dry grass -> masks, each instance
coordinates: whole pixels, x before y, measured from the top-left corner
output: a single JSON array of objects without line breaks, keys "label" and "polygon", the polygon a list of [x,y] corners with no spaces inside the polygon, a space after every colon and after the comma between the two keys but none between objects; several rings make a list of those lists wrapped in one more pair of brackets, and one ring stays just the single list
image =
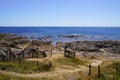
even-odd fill
[{"label": "dry grass", "polygon": [[[49,56],[45,58],[41,58],[35,59],[37,58],[28,59],[25,61],[38,61],[44,63],[48,61],[52,61],[52,62],[54,69],[51,71],[47,72],[43,72],[31,74],[20,74],[16,75],[19,77],[34,78],[38,78],[40,79],[34,79],[36,80],[57,80],[55,79],[60,80],[70,80],[68,79],[77,80],[95,80],[99,79],[97,77],[97,66],[92,67],[92,73],[89,77],[88,74],[88,65],[92,63],[94,63],[95,59],[89,59],[81,58],[83,59],[74,58],[76,59],[72,58],[66,58],[62,55],[64,54],[53,54],[53,56],[51,57]],[[114,68],[113,70],[112,68],[116,66],[120,67],[120,62],[118,60],[102,59],[98,59],[97,62],[101,61],[104,63],[100,64],[101,66],[101,80],[107,80],[105,79],[111,80],[115,80],[116,78],[114,74],[115,74]],[[107,77],[105,76],[107,73]],[[12,73],[7,73],[10,74]],[[112,74],[112,79],[111,77]],[[41,77],[41,79],[39,78]]]}]

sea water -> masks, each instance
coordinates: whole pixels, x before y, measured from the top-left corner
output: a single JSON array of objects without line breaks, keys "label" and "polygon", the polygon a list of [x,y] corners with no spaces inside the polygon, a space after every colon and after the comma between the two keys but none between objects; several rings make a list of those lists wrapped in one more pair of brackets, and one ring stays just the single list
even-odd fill
[{"label": "sea water", "polygon": [[[13,33],[24,36],[31,37],[40,37],[47,36],[51,36],[53,37],[49,40],[53,41],[53,45],[54,44],[59,41],[68,42],[73,41],[92,40],[92,41],[95,40],[120,40],[120,27],[59,27],[61,26],[57,27],[58,26],[54,27],[33,27],[35,26],[31,27],[33,26],[29,27],[27,27],[21,26],[23,27],[19,27],[15,26],[17,27],[0,27],[0,33]],[[58,35],[81,35],[81,37],[77,38],[78,39],[72,38],[59,38]]]}]

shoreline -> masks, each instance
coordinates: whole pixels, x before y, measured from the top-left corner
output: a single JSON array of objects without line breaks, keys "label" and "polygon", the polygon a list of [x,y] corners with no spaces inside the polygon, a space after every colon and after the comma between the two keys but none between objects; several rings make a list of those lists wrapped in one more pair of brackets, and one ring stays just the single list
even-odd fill
[{"label": "shoreline", "polygon": [[[20,36],[16,34],[12,34],[8,33],[10,34],[0,34],[1,37],[0,44],[2,46],[11,47],[9,48],[13,49],[11,48],[18,49],[16,48],[23,50],[28,49],[28,50],[32,48],[35,49],[39,48],[37,49],[44,51],[50,51],[52,48],[53,52],[64,52],[64,46],[68,46],[66,47],[71,50],[76,52],[76,55],[80,55],[84,57],[86,56],[91,57],[98,57],[105,56],[107,57],[106,53],[109,53],[109,56],[118,56],[116,55],[120,56],[120,49],[119,51],[120,47],[120,40],[110,40],[94,41],[89,41],[85,40],[81,41],[75,40],[77,41],[70,41],[66,42],[62,41],[56,41],[54,45],[53,46],[53,42],[50,40],[49,39],[53,37],[51,36],[46,36],[37,38],[37,39],[32,37],[29,39],[28,37],[24,36]],[[76,36],[72,36],[74,35],[70,36],[61,36],[63,37],[73,39],[71,38],[76,38]],[[79,37],[78,34],[77,37]],[[1,51],[2,49],[2,48],[1,46]],[[59,36],[60,38],[60,35]]]},{"label": "shoreline", "polygon": [[95,34],[57,34],[51,33],[53,34],[49,34],[45,33],[47,34],[39,33],[1,33],[4,34],[13,34],[19,36],[27,37],[31,40],[39,40],[48,41],[52,41],[52,45],[55,45],[57,41],[58,42],[66,42],[81,41],[107,41],[111,40],[116,41],[120,41],[120,36],[116,35],[109,35]]}]

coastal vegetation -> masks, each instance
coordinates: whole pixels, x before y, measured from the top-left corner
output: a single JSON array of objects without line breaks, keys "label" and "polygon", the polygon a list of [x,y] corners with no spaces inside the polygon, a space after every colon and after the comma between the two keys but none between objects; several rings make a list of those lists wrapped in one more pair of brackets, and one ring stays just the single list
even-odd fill
[{"label": "coastal vegetation", "polygon": [[69,66],[71,66],[76,67],[80,65],[86,65],[87,67],[88,61],[81,60],[77,58],[73,59],[75,58],[59,58],[54,61],[56,65],[60,65],[59,66],[61,65],[66,66],[64,65]]},{"label": "coastal vegetation", "polygon": [[[52,37],[53,36],[45,36],[43,39],[41,38],[36,39],[34,38],[29,39],[28,37],[19,36],[15,34],[0,34],[0,80],[57,80],[98,80],[96,79],[105,80],[120,80],[120,61],[119,56],[120,58],[120,52],[119,47],[120,49],[120,41],[85,41],[65,42],[67,43],[60,42],[56,42],[56,46],[53,46],[51,41],[50,41],[45,40]],[[70,37],[68,36],[62,36],[65,37]]]},{"label": "coastal vegetation", "polygon": [[0,62],[0,70],[9,71],[11,71],[21,73],[30,73],[39,72],[50,71],[51,68],[48,63],[43,63],[32,61],[26,62],[19,64],[18,62],[14,61],[10,61],[8,62]]},{"label": "coastal vegetation", "polygon": [[[18,75],[18,70],[17,72],[15,71],[11,71],[14,72],[15,72],[16,75],[15,75],[12,73],[11,72],[10,70],[6,70],[9,72],[1,72],[0,70],[0,79],[3,80],[29,80],[27,79],[32,80],[56,80],[56,79],[60,80],[64,80],[72,78],[72,80],[97,80],[98,78],[98,66],[91,65],[91,75],[87,75],[89,74],[88,70],[89,72],[88,68],[89,69],[87,65],[86,67],[86,63],[84,66],[82,62],[81,66],[79,63],[77,67],[75,66],[73,66],[77,63],[73,61],[74,64],[66,64],[64,65],[65,62],[61,61],[59,63],[59,61],[56,63],[57,58],[54,62],[54,60],[52,61],[53,63],[54,69],[50,70],[52,71],[36,72],[24,73],[24,76],[23,74],[22,76],[23,72],[19,74]],[[105,61],[102,65],[101,63],[100,70],[100,79],[103,80],[116,80],[114,79],[118,80],[120,79],[120,75],[119,71],[120,73],[119,69],[120,70],[119,68],[117,73],[116,71],[116,67],[120,68],[120,61],[113,60],[112,62],[110,61]],[[32,65],[29,69],[31,68],[31,70],[33,66]],[[56,69],[60,71],[56,72]],[[61,59],[65,60],[66,59],[60,58]],[[44,75],[46,73],[49,75]],[[9,67],[6,68],[10,69]],[[9,63],[8,65],[10,66]],[[27,67],[26,68],[28,71]],[[36,74],[33,73],[38,73]],[[42,69],[41,67],[40,69]]]}]

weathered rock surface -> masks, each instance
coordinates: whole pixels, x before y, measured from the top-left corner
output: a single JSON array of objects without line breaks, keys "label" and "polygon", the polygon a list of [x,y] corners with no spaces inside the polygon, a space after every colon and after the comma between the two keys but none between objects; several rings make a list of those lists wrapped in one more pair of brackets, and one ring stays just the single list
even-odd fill
[{"label": "weathered rock surface", "polygon": [[[73,50],[77,52],[81,52],[88,53],[88,54],[92,52],[94,52],[95,54],[95,52],[99,54],[101,51],[102,51],[102,53],[106,53],[113,54],[117,55],[118,53],[120,56],[120,41],[77,41],[75,42],[71,42],[65,43],[67,47],[71,49],[72,50]],[[103,52],[102,50],[104,50]]]}]

